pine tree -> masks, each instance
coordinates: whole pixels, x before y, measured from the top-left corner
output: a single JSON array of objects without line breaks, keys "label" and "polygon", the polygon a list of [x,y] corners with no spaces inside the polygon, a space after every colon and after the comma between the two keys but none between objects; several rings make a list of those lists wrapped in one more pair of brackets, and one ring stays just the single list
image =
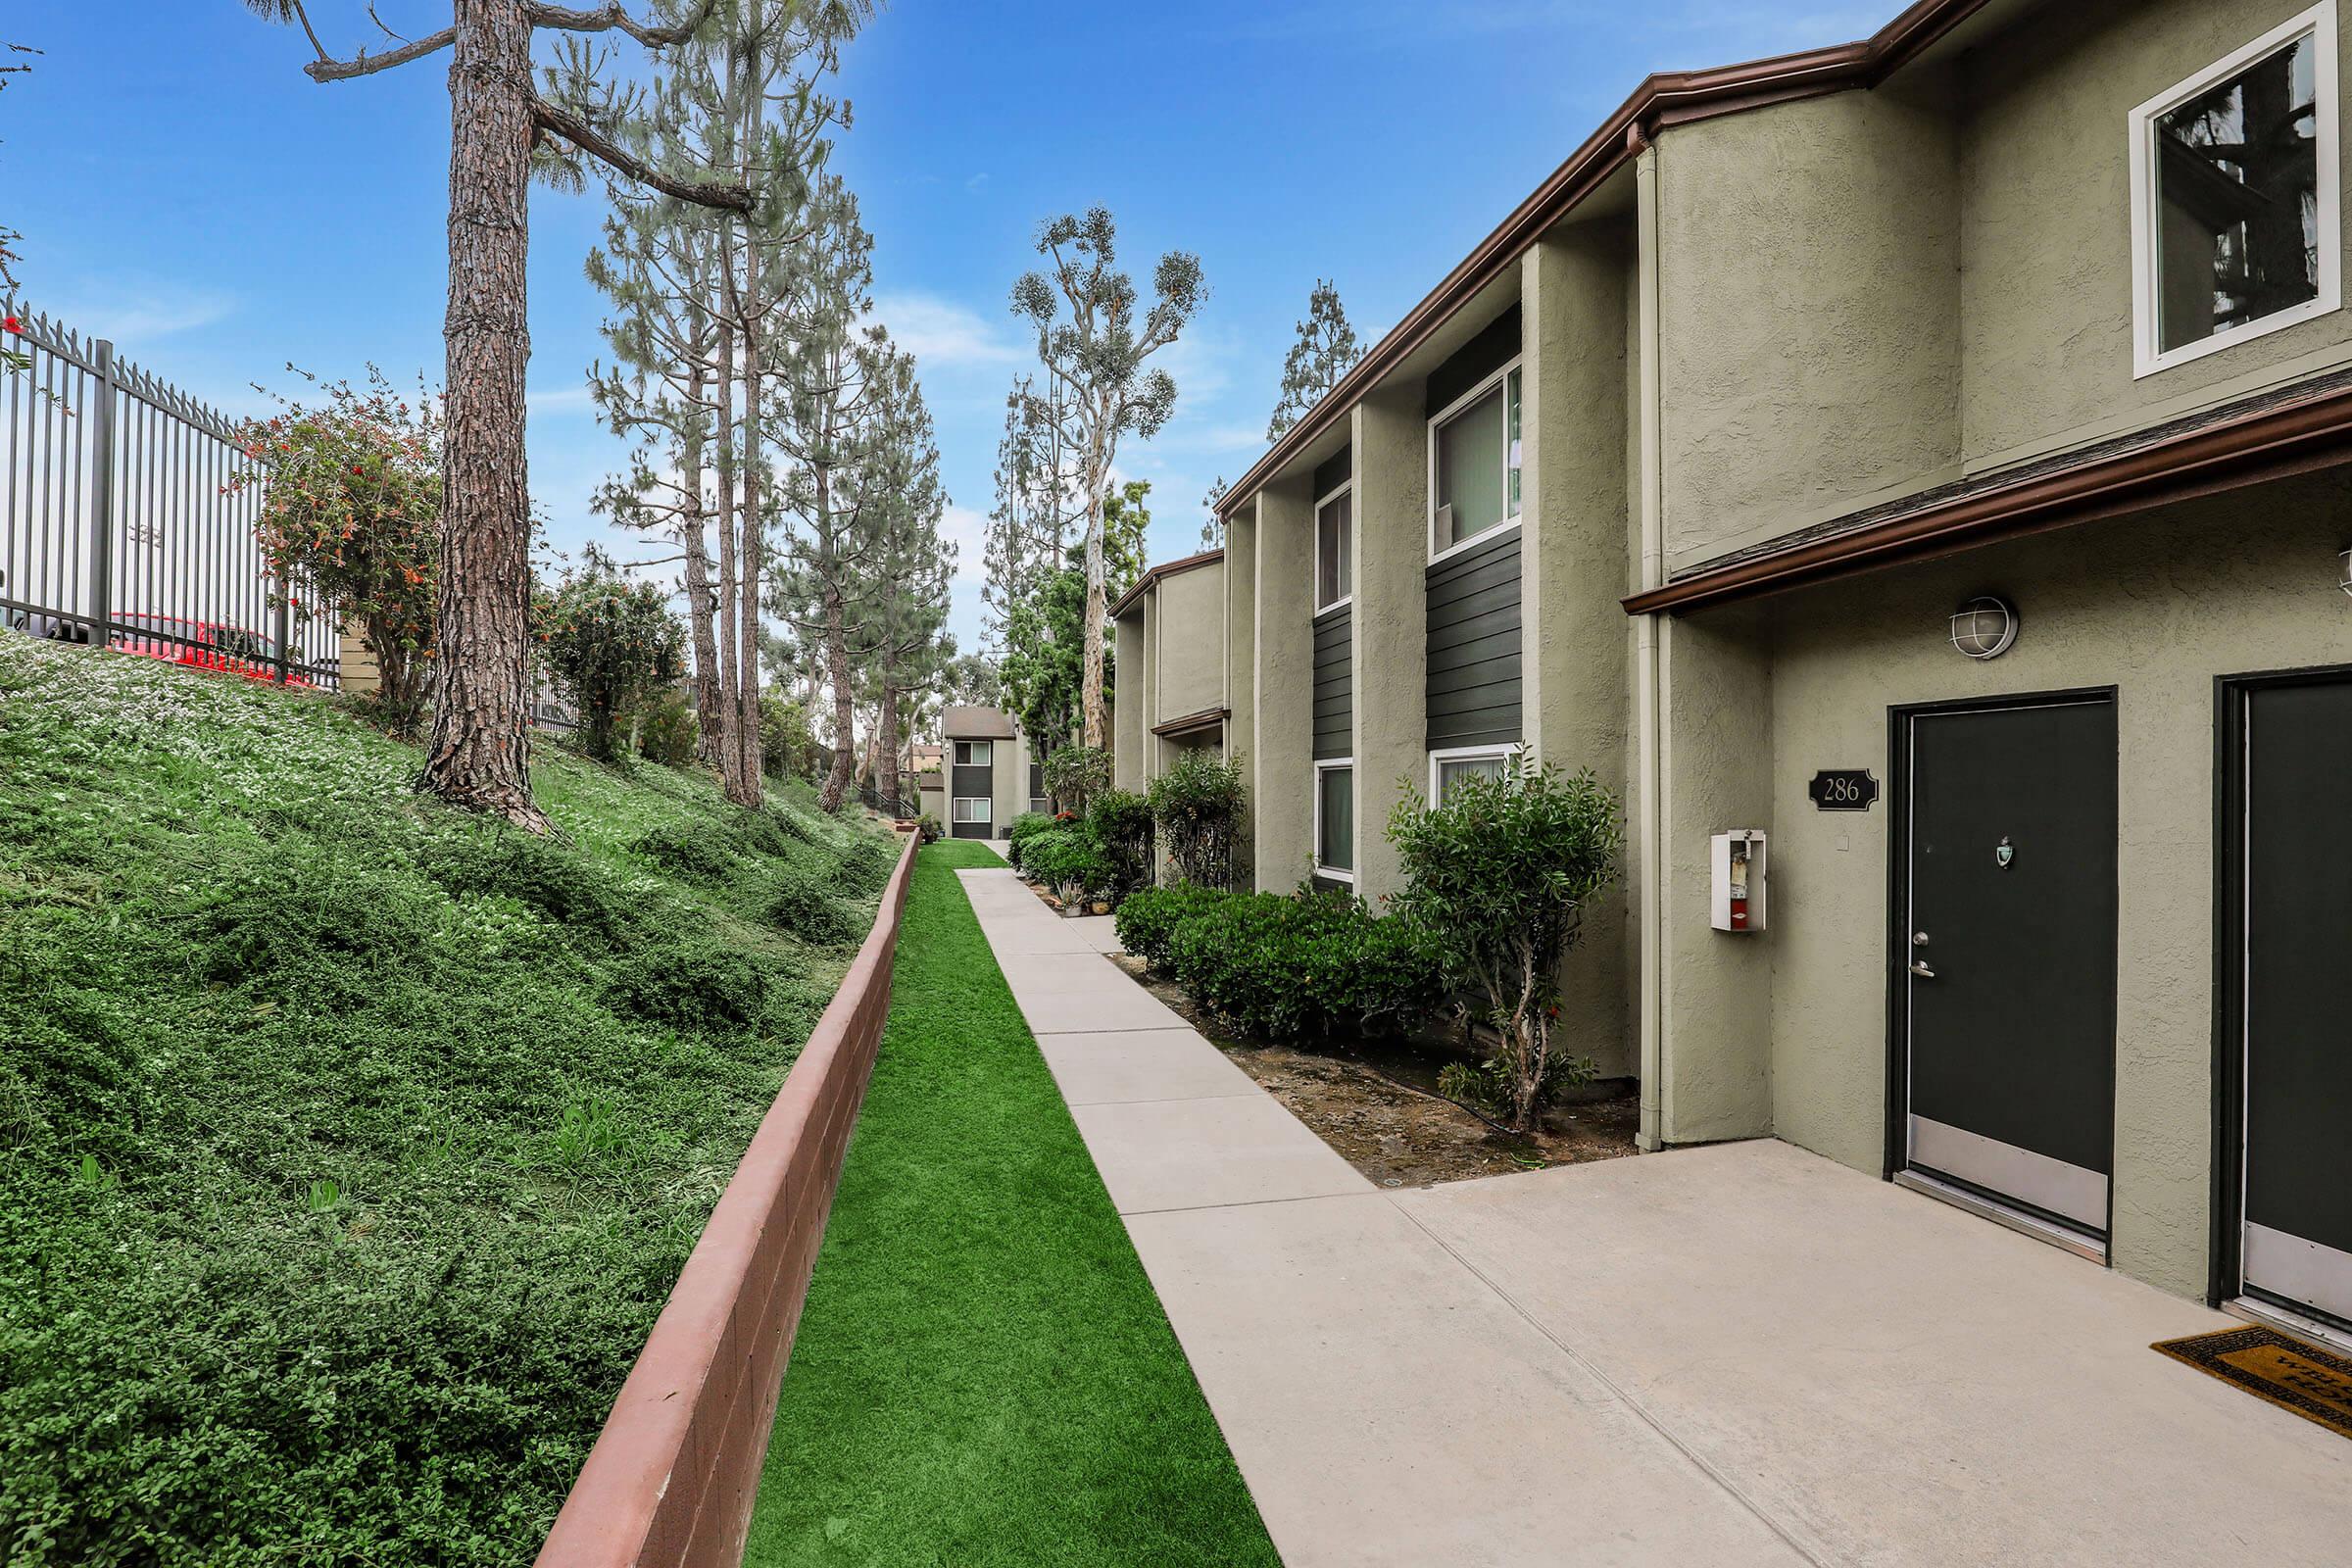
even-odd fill
[{"label": "pine tree", "polygon": [[1348,320],[1335,285],[1329,280],[1319,279],[1310,293],[1308,317],[1297,323],[1297,338],[1285,359],[1280,399],[1270,418],[1266,439],[1277,440],[1324,396],[1362,355],[1354,332]]}]

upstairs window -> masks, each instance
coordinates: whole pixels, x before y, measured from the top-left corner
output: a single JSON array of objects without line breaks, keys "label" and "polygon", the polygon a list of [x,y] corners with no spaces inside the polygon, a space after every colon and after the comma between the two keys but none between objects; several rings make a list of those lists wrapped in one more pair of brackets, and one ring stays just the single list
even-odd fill
[{"label": "upstairs window", "polygon": [[1315,608],[1317,613],[1347,604],[1351,596],[1351,492],[1345,485],[1320,503],[1316,510],[1316,575]]},{"label": "upstairs window", "polygon": [[1516,363],[1441,413],[1431,423],[1432,558],[1443,556],[1517,520],[1520,514],[1520,372]]},{"label": "upstairs window", "polygon": [[960,766],[988,766],[993,764],[993,742],[986,740],[969,741],[959,740],[955,743],[955,763]]},{"label": "upstairs window", "polygon": [[2339,301],[2336,74],[2333,3],[2328,0],[2132,112],[2135,282],[2135,374],[2144,375],[2337,309]]}]

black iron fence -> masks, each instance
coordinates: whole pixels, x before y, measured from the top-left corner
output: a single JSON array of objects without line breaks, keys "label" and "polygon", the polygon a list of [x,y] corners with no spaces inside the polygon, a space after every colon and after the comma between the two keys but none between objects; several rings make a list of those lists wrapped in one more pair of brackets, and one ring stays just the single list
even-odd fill
[{"label": "black iron fence", "polygon": [[30,367],[0,381],[0,630],[90,643],[262,679],[332,687],[339,684],[339,638],[332,614],[303,610],[304,584],[281,593],[255,537],[264,498],[261,474],[227,417],[116,355],[110,341],[82,336],[10,302],[8,343],[30,357]]}]

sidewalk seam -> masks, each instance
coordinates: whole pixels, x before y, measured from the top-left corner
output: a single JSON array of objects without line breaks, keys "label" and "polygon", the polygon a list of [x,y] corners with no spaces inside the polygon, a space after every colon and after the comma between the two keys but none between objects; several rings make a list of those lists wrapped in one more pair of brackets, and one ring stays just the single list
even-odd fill
[{"label": "sidewalk seam", "polygon": [[1823,1549],[1799,1538],[1710,1460],[1683,1442],[1661,1419],[1586,1355],[1568,1344],[1444,1237],[1388,1192],[1375,1192],[1459,1265],[1566,1357],[1740,1506],[1815,1568],[1831,1568],[1838,1560],[1825,1555]]}]

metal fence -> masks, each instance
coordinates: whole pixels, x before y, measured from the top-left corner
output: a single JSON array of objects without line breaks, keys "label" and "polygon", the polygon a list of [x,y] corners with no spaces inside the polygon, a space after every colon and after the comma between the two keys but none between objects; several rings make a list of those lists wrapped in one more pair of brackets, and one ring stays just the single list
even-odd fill
[{"label": "metal fence", "polygon": [[0,630],[90,643],[262,679],[332,687],[339,683],[339,638],[334,618],[319,605],[303,612],[303,583],[281,594],[254,533],[264,501],[259,469],[227,417],[117,356],[110,341],[87,339],[12,302],[5,308],[16,328],[7,341],[32,363],[0,385]]}]

